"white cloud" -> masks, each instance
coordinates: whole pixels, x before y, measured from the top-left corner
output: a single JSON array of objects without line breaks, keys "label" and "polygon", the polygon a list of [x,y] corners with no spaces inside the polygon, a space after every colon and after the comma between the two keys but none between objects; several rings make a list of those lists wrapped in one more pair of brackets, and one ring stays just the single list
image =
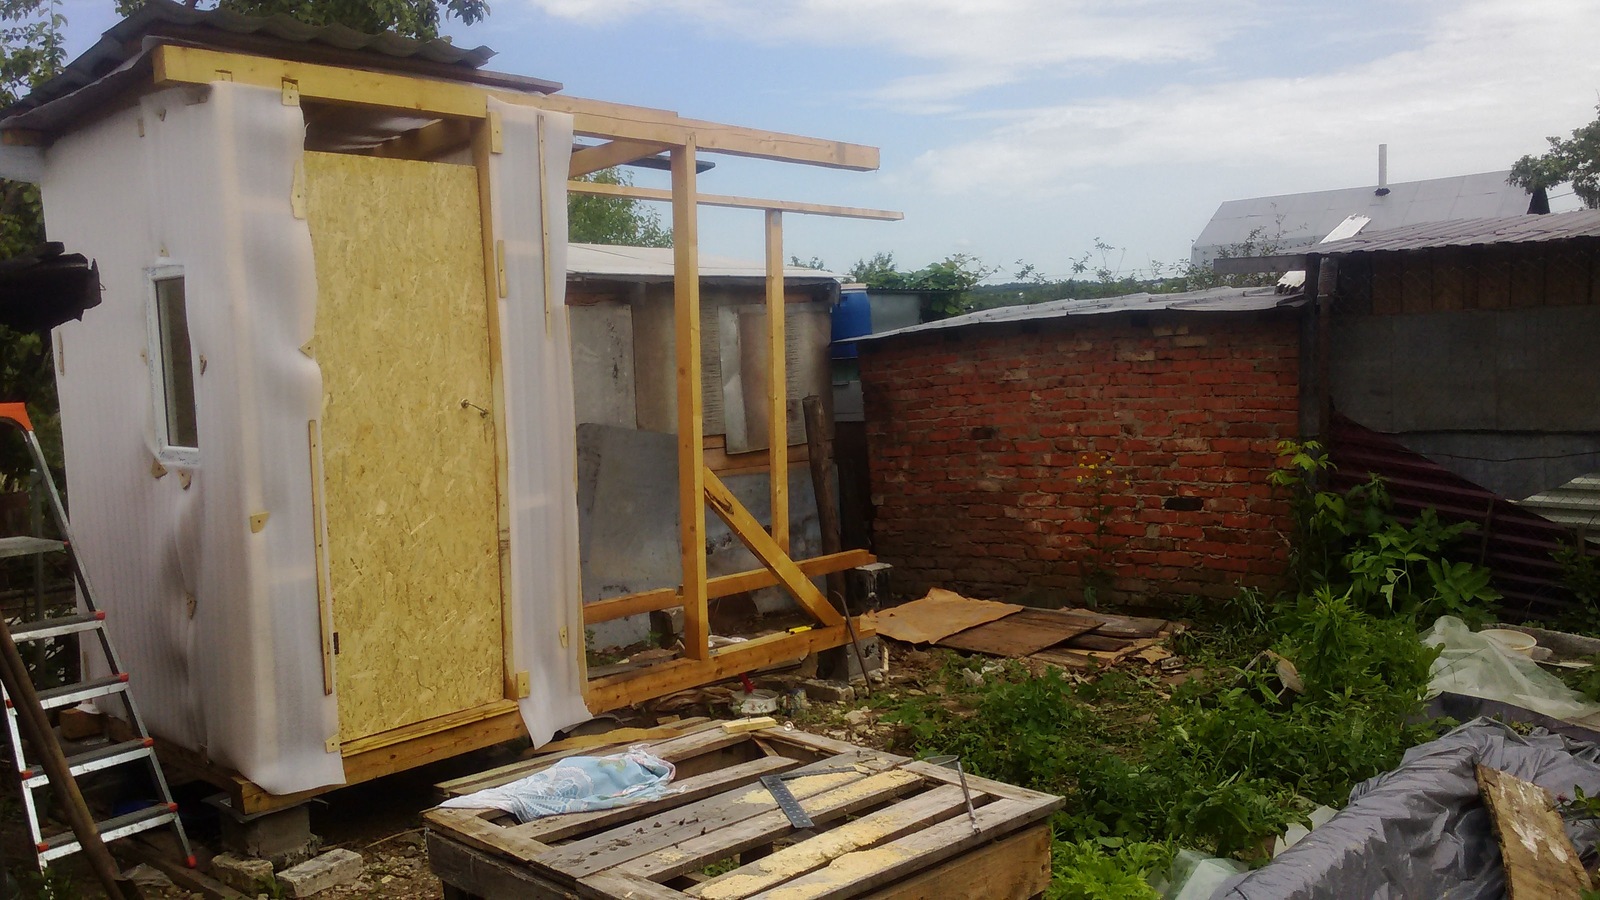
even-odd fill
[{"label": "white cloud", "polygon": [[1504,168],[1520,153],[1538,150],[1543,134],[1568,131],[1591,118],[1600,77],[1600,3],[1563,0],[1479,0],[1471,3],[1434,3],[1435,20],[1418,45],[1369,62],[1313,76],[1258,78],[1197,85],[1170,85],[1147,93],[1013,111],[1009,120],[975,139],[920,154],[908,176],[941,191],[1036,192],[1045,186],[1097,171],[1123,181],[1140,167],[1184,165],[1275,165],[1334,172],[1360,180],[1370,176],[1372,144],[1390,142],[1394,181]]},{"label": "white cloud", "polygon": [[583,23],[611,22],[652,10],[698,20],[712,28],[750,40],[777,42],[809,41],[858,46],[916,61],[927,70],[907,75],[869,92],[869,96],[892,105],[925,111],[949,109],[949,98],[1021,81],[1043,72],[1059,75],[1072,70],[1095,70],[1118,64],[1206,60],[1215,53],[1217,45],[1251,19],[1259,0],[1218,0],[1206,4],[1185,0],[826,0],[771,0],[741,3],[730,0],[528,0],[547,13]]}]

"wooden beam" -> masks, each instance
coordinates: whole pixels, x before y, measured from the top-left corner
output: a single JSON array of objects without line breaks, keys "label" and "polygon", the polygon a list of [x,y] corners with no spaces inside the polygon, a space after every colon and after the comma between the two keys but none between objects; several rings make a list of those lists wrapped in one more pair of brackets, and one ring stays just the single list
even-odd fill
[{"label": "wooden beam", "polygon": [[[903,213],[895,211],[849,207],[779,200],[722,195],[701,194],[695,199],[701,205],[731,208],[773,210],[804,214],[886,221],[899,221],[904,219]],[[652,201],[671,201],[671,192],[663,189],[628,185],[616,185],[588,182],[569,181],[568,190],[572,193],[589,194]]]},{"label": "wooden beam", "polygon": [[785,312],[782,211],[768,209],[765,214],[766,266],[765,278],[768,355],[769,476],[771,519],[771,536],[778,549],[786,556],[790,553],[788,475],[788,450]]},{"label": "wooden beam", "polygon": [[678,459],[678,499],[685,652],[691,659],[702,660],[708,658],[710,629],[706,592],[707,564],[705,544],[704,458],[701,383],[701,340],[696,193],[696,147],[692,135],[684,146],[672,150],[675,353]]},{"label": "wooden beam", "polygon": [[[636,593],[584,604],[584,624],[590,625],[638,614],[675,608],[683,605],[683,601],[674,587]],[[708,578],[706,594],[708,600],[776,586],[780,580],[768,568]],[[808,577],[823,576],[874,563],[877,558],[865,550],[857,549],[796,561],[796,565]]]},{"label": "wooden beam", "polygon": [[155,47],[151,55],[155,82],[158,86],[232,81],[280,89],[286,79],[296,83],[302,100],[366,106],[437,117],[484,118],[488,95],[509,103],[572,114],[575,132],[585,136],[663,143],[679,147],[690,141],[705,151],[863,171],[875,170],[880,162],[877,148],[683,118],[674,112],[556,95],[518,92],[462,82],[441,81],[413,75],[369,71],[167,44]]},{"label": "wooden beam", "polygon": [[471,121],[458,119],[444,119],[404,133],[373,148],[370,155],[386,158],[432,161],[451,152],[466,148],[472,142],[473,130]]},{"label": "wooden beam", "polygon": [[569,178],[575,179],[588,174],[631,162],[670,150],[672,145],[666,143],[625,140],[614,140],[607,143],[573,152],[569,168]]},{"label": "wooden beam", "polygon": [[758,559],[777,576],[780,582],[807,612],[824,625],[835,626],[843,622],[842,616],[789,556],[777,546],[773,539],[756,519],[741,504],[714,473],[706,469],[703,474],[705,498],[711,506]]},{"label": "wooden beam", "polygon": [[[814,628],[796,633],[783,632],[720,648],[704,660],[680,659],[643,669],[591,681],[586,685],[585,700],[590,710],[596,714],[628,706],[678,691],[707,684],[776,664],[798,660],[813,652],[841,646],[850,639],[843,624],[831,627]],[[874,633],[870,624],[862,618],[852,620],[858,635],[864,637]]]}]

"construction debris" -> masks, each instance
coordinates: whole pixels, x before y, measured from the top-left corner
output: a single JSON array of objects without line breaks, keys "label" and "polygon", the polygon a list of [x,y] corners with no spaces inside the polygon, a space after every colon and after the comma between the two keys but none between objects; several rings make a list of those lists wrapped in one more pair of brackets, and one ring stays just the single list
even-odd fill
[{"label": "construction debris", "polygon": [[1476,774],[1479,787],[1494,824],[1506,877],[1506,890],[1509,900],[1579,900],[1590,889],[1590,881],[1549,793],[1543,788],[1502,771],[1478,765]]}]

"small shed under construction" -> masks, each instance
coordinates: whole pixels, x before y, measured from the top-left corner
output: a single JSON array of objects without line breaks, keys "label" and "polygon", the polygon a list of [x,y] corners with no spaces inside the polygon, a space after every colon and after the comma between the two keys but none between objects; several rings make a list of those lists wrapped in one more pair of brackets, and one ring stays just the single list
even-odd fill
[{"label": "small shed under construction", "polygon": [[[482,70],[488,51],[153,2],[107,32],[102,41],[1,119],[0,175],[40,182],[49,234],[99,262],[105,302],[54,335],[73,522],[83,560],[108,591],[109,626],[171,767],[227,786],[239,811],[250,813],[527,733],[537,742],[597,712],[846,642],[845,623],[809,578],[842,563],[797,564],[790,553],[787,479],[771,480],[771,526],[759,522],[706,465],[696,207],[708,203],[765,211],[767,310],[783,308],[782,214],[790,212],[892,219],[898,214],[699,193],[695,160],[701,151],[859,170],[877,167],[874,148],[683,119],[675,113],[566,97],[556,84]],[[674,289],[660,323],[674,334],[672,361],[655,380],[670,383],[679,576],[670,587],[610,600],[635,612],[683,607],[683,658],[603,679],[586,678],[577,496],[576,418],[566,285],[566,194],[572,189],[672,203]],[[710,650],[705,508],[709,503],[760,562],[738,589],[783,585],[816,626]],[[748,333],[766,352],[771,390],[758,406],[773,469],[787,472],[784,315]],[[671,161],[670,191],[569,182],[578,175],[666,152]]]}]

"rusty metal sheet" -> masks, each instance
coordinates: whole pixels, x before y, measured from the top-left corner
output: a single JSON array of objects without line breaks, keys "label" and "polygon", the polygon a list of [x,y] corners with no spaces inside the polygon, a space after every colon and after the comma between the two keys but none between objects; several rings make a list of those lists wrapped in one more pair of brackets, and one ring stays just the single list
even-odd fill
[{"label": "rusty metal sheet", "polygon": [[879,612],[876,617],[876,633],[902,642],[916,644],[933,643],[958,632],[1002,618],[1025,608],[1019,605],[965,598],[951,591],[934,588],[924,598]]},{"label": "rusty metal sheet", "polygon": [[1026,609],[993,622],[968,629],[938,641],[938,646],[1005,657],[1026,656],[1103,627],[1099,617],[1090,617],[1059,610]]}]

